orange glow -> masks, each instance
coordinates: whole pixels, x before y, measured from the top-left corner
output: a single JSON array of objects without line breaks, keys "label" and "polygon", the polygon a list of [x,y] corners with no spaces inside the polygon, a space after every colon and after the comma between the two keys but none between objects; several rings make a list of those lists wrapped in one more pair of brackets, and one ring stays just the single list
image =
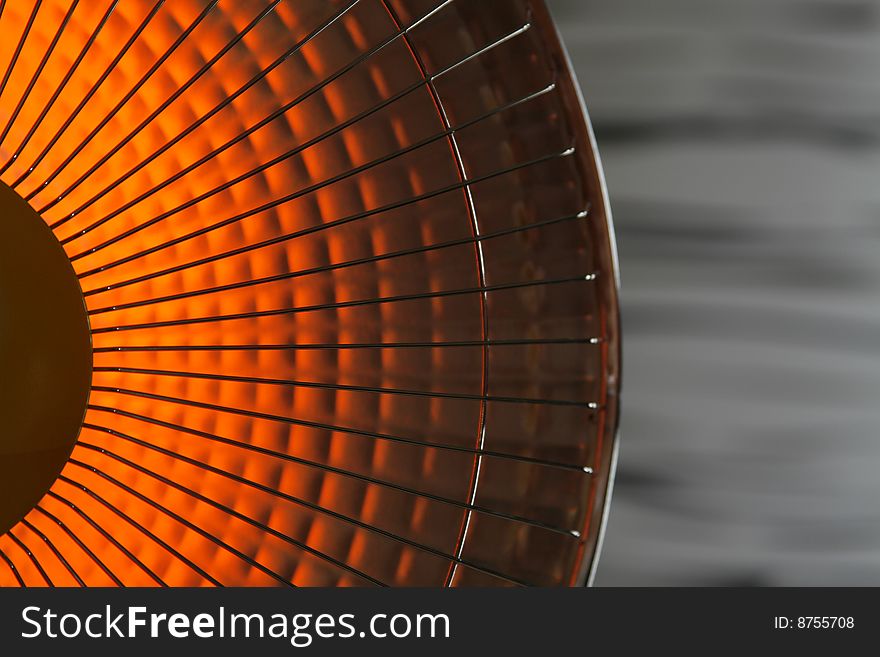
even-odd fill
[{"label": "orange glow", "polygon": [[0,559],[0,585],[172,585],[453,585],[568,584],[592,553],[613,433],[616,324],[607,230],[600,190],[580,158],[590,156],[566,76],[525,0],[492,12],[480,3],[419,1],[122,0],[43,0],[29,29],[35,1],[8,2],[0,18],[0,73],[12,70],[0,96],[2,180],[24,196],[54,230],[78,272],[90,316],[95,351],[93,389],[79,444],[49,495],[0,542],[15,571]]}]

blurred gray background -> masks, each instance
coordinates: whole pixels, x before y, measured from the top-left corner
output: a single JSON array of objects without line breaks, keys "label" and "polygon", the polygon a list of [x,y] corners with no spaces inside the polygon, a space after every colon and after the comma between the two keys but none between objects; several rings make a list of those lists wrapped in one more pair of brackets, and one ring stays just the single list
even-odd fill
[{"label": "blurred gray background", "polygon": [[880,0],[548,0],[573,59],[595,125],[614,210],[621,259],[625,371],[620,466],[597,585],[880,585],[880,124]]}]

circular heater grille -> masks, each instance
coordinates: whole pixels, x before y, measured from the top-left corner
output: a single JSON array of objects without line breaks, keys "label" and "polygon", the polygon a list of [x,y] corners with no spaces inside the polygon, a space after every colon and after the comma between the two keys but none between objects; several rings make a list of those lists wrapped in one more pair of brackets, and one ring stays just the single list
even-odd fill
[{"label": "circular heater grille", "polygon": [[[460,0],[2,0],[0,15],[0,178],[49,225],[73,265],[88,313],[92,340],[91,397],[71,455],[39,503],[0,538],[0,585],[554,585],[584,582],[596,551],[613,460],[619,351],[613,242],[599,168],[579,97],[545,6],[536,0],[479,3]],[[42,413],[58,412],[54,396],[45,393]]]}]

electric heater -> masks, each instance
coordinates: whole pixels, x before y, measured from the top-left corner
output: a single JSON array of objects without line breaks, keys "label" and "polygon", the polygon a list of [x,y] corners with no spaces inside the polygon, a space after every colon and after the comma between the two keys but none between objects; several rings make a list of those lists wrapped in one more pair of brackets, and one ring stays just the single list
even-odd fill
[{"label": "electric heater", "polygon": [[619,336],[614,245],[602,176],[580,95],[546,7],[538,0],[2,0],[0,9],[0,584],[15,586],[370,586],[570,585],[587,582],[596,556],[613,470],[619,379]]}]

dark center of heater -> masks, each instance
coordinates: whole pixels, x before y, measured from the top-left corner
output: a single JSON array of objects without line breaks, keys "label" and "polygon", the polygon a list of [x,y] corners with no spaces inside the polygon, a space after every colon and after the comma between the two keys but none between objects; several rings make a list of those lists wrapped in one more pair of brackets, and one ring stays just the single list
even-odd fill
[{"label": "dark center of heater", "polygon": [[9,187],[0,182],[0,535],[8,530],[35,506],[52,485],[69,457],[81,427],[90,388],[92,357],[89,325],[80,286],[67,256],[52,232],[25,200]]}]

